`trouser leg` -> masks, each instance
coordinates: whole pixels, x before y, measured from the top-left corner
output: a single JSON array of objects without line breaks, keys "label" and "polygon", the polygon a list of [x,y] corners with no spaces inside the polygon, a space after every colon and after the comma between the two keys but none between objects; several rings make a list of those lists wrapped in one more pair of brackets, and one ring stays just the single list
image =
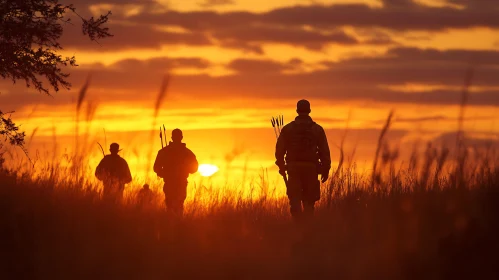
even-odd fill
[{"label": "trouser leg", "polygon": [[304,218],[311,218],[313,215],[314,214],[315,202],[311,201],[305,201],[307,200],[303,201],[303,207],[304,209],[303,214]]},{"label": "trouser leg", "polygon": [[187,182],[183,183],[172,184],[174,183],[169,184],[165,183],[163,190],[165,194],[165,204],[168,212],[176,216],[182,216],[184,209],[184,203],[186,196]]},{"label": "trouser leg", "polygon": [[[289,175],[287,193],[290,201],[291,213],[295,219],[296,216],[300,219],[307,218],[313,216],[315,203],[320,197],[320,184],[318,180],[317,169],[314,164],[310,164],[294,165],[292,164],[288,166],[288,177]],[[302,203],[303,205],[303,211],[302,208]]]},{"label": "trouser leg", "polygon": [[311,168],[309,169],[304,169],[303,179],[304,183],[303,188],[304,186],[303,193],[303,199],[302,201],[304,209],[304,214],[307,218],[311,218],[313,216],[315,208],[315,202],[320,199],[320,183],[318,179],[318,175],[316,169]]},{"label": "trouser leg", "polygon": [[184,205],[184,200],[180,199],[176,199],[172,201],[171,206],[171,212],[176,216],[181,216],[183,215]]},{"label": "trouser leg", "polygon": [[123,195],[123,189],[116,185],[111,183],[106,183],[108,184],[104,184],[103,193],[103,200],[107,201],[108,202],[115,203],[120,202]]},{"label": "trouser leg", "polygon": [[116,196],[116,200],[117,202],[121,202],[123,201],[124,191],[124,186],[120,186],[117,191]]},{"label": "trouser leg", "polygon": [[288,168],[287,196],[288,196],[290,207],[290,213],[293,219],[293,220],[297,221],[301,219],[302,213],[302,207],[301,203],[302,199],[302,193],[301,178],[299,171],[292,168]]}]

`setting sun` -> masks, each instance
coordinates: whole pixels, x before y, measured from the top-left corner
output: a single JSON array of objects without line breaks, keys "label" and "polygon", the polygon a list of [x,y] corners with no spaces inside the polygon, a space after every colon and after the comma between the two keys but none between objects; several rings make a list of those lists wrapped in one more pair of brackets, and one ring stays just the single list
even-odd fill
[{"label": "setting sun", "polygon": [[216,173],[219,169],[217,166],[209,164],[201,164],[200,166],[199,164],[198,172],[204,177],[209,177]]}]

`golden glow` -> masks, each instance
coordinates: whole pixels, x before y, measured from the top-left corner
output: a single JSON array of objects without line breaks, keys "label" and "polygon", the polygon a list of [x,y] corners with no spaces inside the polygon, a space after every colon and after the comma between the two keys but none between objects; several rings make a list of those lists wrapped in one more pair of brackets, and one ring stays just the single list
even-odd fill
[{"label": "golden glow", "polygon": [[213,175],[220,170],[219,169],[217,166],[210,164],[200,164],[198,168],[198,172],[204,177],[209,177]]},{"label": "golden glow", "polygon": [[451,3],[450,3],[446,0],[414,0],[414,2],[419,4],[431,7],[451,7],[457,9],[462,9],[463,7],[459,5]]},{"label": "golden glow", "polygon": [[265,0],[235,0],[235,4],[221,5],[209,7],[204,7],[199,4],[205,2],[202,0],[178,0],[174,1],[168,0],[159,0],[158,2],[168,6],[172,9],[182,11],[205,10],[212,10],[220,12],[238,11],[265,12],[273,9],[291,6],[313,4],[321,5],[342,4],[350,4],[355,3],[366,4],[372,7],[382,7],[380,1],[376,0],[312,0],[308,1],[300,0],[271,0],[273,1]]},{"label": "golden glow", "polygon": [[414,47],[425,48],[433,48],[443,50],[451,49],[474,50],[490,50],[497,49],[497,39],[499,36],[499,29],[481,28],[455,29],[448,29],[437,32],[420,31],[418,32],[409,32],[396,37],[396,38],[400,43]]},{"label": "golden glow", "polygon": [[[386,90],[403,92],[408,93],[416,93],[432,91],[441,90],[452,90],[457,92],[462,90],[462,86],[451,86],[443,84],[439,85],[435,84],[431,85],[414,83],[405,83],[407,84],[393,85],[380,85],[379,87]],[[495,91],[499,90],[499,87],[487,86],[471,86],[469,89],[470,93],[488,91]]]},{"label": "golden glow", "polygon": [[[409,31],[377,30],[385,33],[399,44],[393,45],[372,45],[362,44],[347,46],[331,44],[319,50],[293,44],[262,43],[263,54],[247,53],[238,49],[225,48],[218,44],[207,46],[167,45],[158,48],[119,50],[105,48],[107,39],[101,41],[102,47],[82,50],[64,49],[61,54],[76,57],[81,70],[90,72],[96,63],[106,67],[125,59],[176,58],[203,58],[212,64],[206,69],[173,69],[173,77],[166,98],[156,120],[158,124],[166,124],[168,139],[173,128],[181,128],[184,133],[184,141],[200,161],[211,163],[200,165],[198,173],[189,177],[190,183],[216,174],[209,182],[258,177],[264,171],[268,171],[271,183],[283,184],[274,164],[275,136],[269,121],[271,116],[283,113],[286,124],[295,118],[296,99],[306,98],[311,101],[313,118],[326,129],[333,163],[339,159],[339,145],[344,131],[349,133],[345,151],[348,155],[359,142],[355,160],[361,165],[373,156],[379,131],[391,109],[396,110],[392,130],[404,135],[394,140],[409,143],[418,139],[431,140],[445,133],[451,133],[457,129],[458,105],[380,102],[374,97],[368,100],[341,98],[349,96],[348,86],[356,87],[355,75],[347,84],[331,85],[331,91],[338,90],[339,99],[330,98],[320,83],[299,85],[282,83],[270,84],[276,95],[264,96],[253,93],[231,81],[226,85],[213,78],[206,88],[195,87],[196,81],[193,77],[192,87],[177,87],[176,74],[206,74],[212,76],[221,76],[233,73],[226,65],[237,59],[257,59],[287,63],[292,59],[302,60],[299,71],[307,73],[327,68],[326,62],[340,62],[351,58],[380,57],[391,47],[429,48],[443,51],[453,49],[480,50],[498,50],[499,29],[483,28],[469,28],[440,31]],[[90,159],[89,170],[93,170],[103,156],[95,143],[100,142],[107,153],[111,142],[118,142],[123,150],[120,154],[129,162],[135,181],[150,179],[156,176],[150,169],[157,152],[161,147],[156,127],[152,128],[155,98],[161,81],[161,73],[151,73],[151,77],[157,74],[157,84],[145,89],[132,84],[130,89],[100,88],[91,82],[85,101],[96,101],[98,105],[94,118],[89,122],[85,121],[85,109],[82,110],[79,127],[80,144]],[[27,134],[27,139],[36,129],[36,135],[28,142],[30,154],[42,157],[36,164],[52,159],[52,149],[56,149],[58,158],[73,152],[75,140],[75,102],[83,78],[74,82],[72,92],[61,91],[35,107],[40,94],[32,88],[26,89],[20,81],[20,91],[34,93],[26,98],[30,105],[11,108],[0,108],[7,111],[15,110],[14,119]],[[205,0],[159,0],[169,9],[184,12],[199,10],[265,12],[276,8],[315,4],[365,3],[377,8],[381,7],[381,0],[236,0],[231,4],[207,8],[200,5]],[[464,129],[485,138],[494,133],[499,136],[499,112],[497,107],[468,105]],[[456,92],[455,100],[460,100],[461,84],[448,85],[412,83],[378,85],[383,89],[409,95],[418,92],[436,90],[451,90]],[[113,14],[131,16],[144,12],[138,5],[94,5],[91,10],[96,15],[111,9]],[[376,36],[370,28],[361,29],[349,26],[341,28],[362,42]],[[470,97],[481,91],[497,91],[498,87],[472,86]],[[178,27],[155,27],[162,31],[182,33],[187,31]],[[7,85],[0,87],[1,94],[16,96],[16,92]],[[443,6],[443,0],[417,0],[432,6]],[[286,95],[292,86],[300,86],[300,96]],[[322,93],[323,98],[314,98],[316,92]],[[456,75],[456,81],[463,78]],[[261,88],[254,87],[255,93]]]}]

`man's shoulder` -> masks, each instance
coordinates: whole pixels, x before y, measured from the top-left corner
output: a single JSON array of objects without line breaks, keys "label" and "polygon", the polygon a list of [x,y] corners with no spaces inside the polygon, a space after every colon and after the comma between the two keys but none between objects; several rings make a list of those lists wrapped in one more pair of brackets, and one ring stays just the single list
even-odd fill
[{"label": "man's shoulder", "polygon": [[123,163],[127,164],[127,162],[123,157],[119,157],[119,160]]},{"label": "man's shoulder", "polygon": [[310,127],[310,125],[315,128],[321,130],[323,130],[322,126],[320,125],[316,122],[312,120],[313,121],[305,122],[301,122],[297,123],[296,121],[292,121],[284,126],[282,129],[282,130],[286,129],[287,130],[292,129],[296,127],[301,125],[305,125],[309,127]]},{"label": "man's shoulder", "polygon": [[101,163],[105,163],[110,161],[112,159],[111,156],[112,155],[106,155],[101,159]]},{"label": "man's shoulder", "polygon": [[311,122],[312,120],[312,127],[317,130],[320,131],[324,131],[323,127],[318,123],[314,120],[312,118]]},{"label": "man's shoulder", "polygon": [[166,155],[171,150],[171,146],[168,145],[158,151],[158,155]]},{"label": "man's shoulder", "polygon": [[294,120],[292,121],[287,124],[286,124],[283,126],[281,131],[292,129],[294,127],[296,122]]},{"label": "man's shoulder", "polygon": [[108,162],[118,163],[119,162],[123,163],[127,163],[125,159],[119,155],[106,155],[103,160],[106,160]]},{"label": "man's shoulder", "polygon": [[316,122],[314,122],[314,127],[319,130],[322,131],[324,130],[322,126]]},{"label": "man's shoulder", "polygon": [[185,150],[187,154],[194,156],[195,156],[194,152],[190,149],[185,146]]}]

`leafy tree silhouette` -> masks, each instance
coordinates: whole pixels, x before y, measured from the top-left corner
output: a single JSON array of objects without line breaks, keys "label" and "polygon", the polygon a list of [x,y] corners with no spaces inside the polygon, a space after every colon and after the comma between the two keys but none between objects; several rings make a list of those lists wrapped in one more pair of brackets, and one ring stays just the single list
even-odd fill
[{"label": "leafy tree silhouette", "polygon": [[[27,87],[33,87],[41,93],[49,95],[51,87],[56,93],[61,88],[70,89],[71,85],[68,81],[69,74],[63,70],[68,66],[77,66],[75,57],[64,57],[56,53],[64,48],[58,43],[63,32],[63,24],[70,23],[70,18],[66,17],[68,13],[74,13],[82,22],[82,31],[83,35],[94,41],[104,38],[113,36],[105,26],[112,12],[100,16],[97,20],[93,17],[86,19],[80,16],[73,5],[66,5],[59,3],[59,0],[0,0],[0,76],[4,79],[10,79],[15,83],[20,80],[24,80]],[[9,113],[0,112],[0,134],[8,143],[23,148],[25,135],[12,120]],[[43,79],[47,80],[49,85],[44,84]]]}]

